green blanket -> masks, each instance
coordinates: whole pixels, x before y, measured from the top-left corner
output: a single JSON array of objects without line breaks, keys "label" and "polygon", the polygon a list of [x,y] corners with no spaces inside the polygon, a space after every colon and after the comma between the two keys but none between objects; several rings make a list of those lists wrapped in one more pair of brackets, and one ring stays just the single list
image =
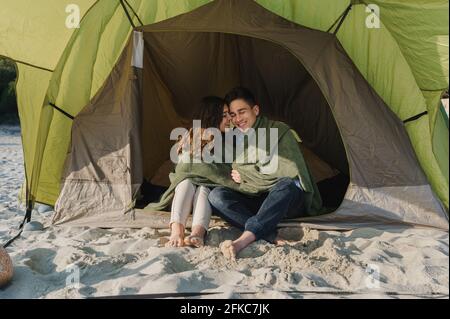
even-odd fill
[{"label": "green blanket", "polygon": [[169,206],[174,196],[176,186],[185,179],[189,179],[194,185],[211,187],[224,186],[237,190],[240,186],[231,179],[231,164],[211,163],[178,163],[175,168],[175,171],[169,174],[169,178],[171,183],[169,187],[161,197],[159,203],[150,203],[146,208],[154,210],[163,210]]},{"label": "green blanket", "polygon": [[[169,206],[174,196],[176,186],[185,179],[190,179],[193,184],[210,187],[223,186],[245,194],[255,196],[269,191],[282,177],[299,178],[302,188],[306,193],[305,205],[308,215],[319,215],[322,204],[319,191],[310,174],[296,139],[288,126],[282,122],[272,121],[263,116],[259,116],[254,126],[255,132],[259,128],[266,128],[266,145],[270,146],[270,128],[278,128],[278,158],[278,165],[274,171],[270,172],[271,165],[275,164],[273,156],[268,162],[266,159],[262,160],[256,155],[256,161],[249,162],[249,155],[248,138],[244,139],[244,152],[233,156],[234,160],[233,164],[207,163],[178,163],[174,172],[169,175],[171,185],[162,196],[158,203],[151,203],[146,207],[155,210],[162,210]],[[237,184],[231,178],[231,171],[232,167],[241,174],[242,184]],[[256,134],[256,141],[258,144],[258,134]],[[239,135],[238,131],[234,132]]]},{"label": "green blanket", "polygon": [[[245,153],[237,154],[232,167],[240,173],[242,182],[239,187],[240,192],[251,195],[255,195],[269,191],[282,177],[299,178],[300,184],[302,188],[306,193],[305,203],[306,213],[313,216],[321,213],[322,201],[317,187],[308,169],[295,136],[287,125],[281,122],[268,120],[265,116],[259,116],[253,127],[256,133],[259,128],[266,129],[266,140],[267,150],[270,143],[270,128],[278,129],[278,156],[268,156],[267,158],[256,156],[256,161],[252,162],[248,160],[251,153],[252,147],[245,143],[244,144]],[[256,140],[258,144],[258,134],[256,134]],[[245,137],[244,141],[247,142],[249,139]],[[275,154],[274,149],[271,150]]]}]

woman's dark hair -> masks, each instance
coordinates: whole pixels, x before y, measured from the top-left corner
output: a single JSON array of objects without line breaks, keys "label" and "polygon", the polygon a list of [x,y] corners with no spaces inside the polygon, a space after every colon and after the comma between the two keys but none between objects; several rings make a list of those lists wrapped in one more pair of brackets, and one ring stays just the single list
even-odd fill
[{"label": "woman's dark hair", "polygon": [[194,115],[194,120],[201,120],[201,128],[209,128],[213,127],[218,129],[223,118],[223,108],[226,102],[222,98],[214,96],[207,96],[202,99]]},{"label": "woman's dark hair", "polygon": [[192,146],[192,142],[194,138],[194,133],[200,134],[201,145],[199,150],[195,150],[191,146],[190,152],[191,156],[195,152],[204,150],[203,149],[208,143],[213,142],[213,136],[211,136],[210,140],[203,140],[202,138],[204,130],[208,128],[219,128],[223,117],[223,110],[225,102],[222,98],[214,96],[209,96],[202,98],[197,110],[194,115],[193,120],[201,120],[201,128],[200,132],[194,132],[192,127],[178,142],[178,148],[177,150],[179,155],[183,151],[183,147],[189,144]]}]

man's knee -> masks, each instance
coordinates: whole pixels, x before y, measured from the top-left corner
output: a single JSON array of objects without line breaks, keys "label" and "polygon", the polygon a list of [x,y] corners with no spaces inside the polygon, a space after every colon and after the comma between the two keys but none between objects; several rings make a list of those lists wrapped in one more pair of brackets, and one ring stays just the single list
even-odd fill
[{"label": "man's knee", "polygon": [[285,177],[283,177],[278,181],[274,187],[274,189],[279,190],[299,190],[293,178]]},{"label": "man's knee", "polygon": [[223,187],[215,187],[215,188],[211,190],[208,196],[208,199],[211,205],[215,207],[220,207],[223,205],[225,197],[226,191],[227,193],[227,188]]}]

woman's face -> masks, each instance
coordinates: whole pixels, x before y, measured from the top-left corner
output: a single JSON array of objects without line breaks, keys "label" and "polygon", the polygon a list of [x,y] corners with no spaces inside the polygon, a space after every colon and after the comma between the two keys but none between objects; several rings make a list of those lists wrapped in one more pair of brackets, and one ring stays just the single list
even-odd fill
[{"label": "woman's face", "polygon": [[230,126],[231,121],[231,117],[229,113],[229,109],[227,105],[224,105],[223,110],[223,115],[222,120],[219,127],[220,131],[224,133],[226,128],[229,128]]}]

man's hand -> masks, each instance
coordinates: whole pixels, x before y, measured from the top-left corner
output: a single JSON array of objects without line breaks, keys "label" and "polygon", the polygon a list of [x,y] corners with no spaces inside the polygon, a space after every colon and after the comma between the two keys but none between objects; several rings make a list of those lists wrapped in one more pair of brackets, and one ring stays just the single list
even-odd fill
[{"label": "man's hand", "polygon": [[232,170],[231,175],[232,179],[237,183],[240,184],[241,182],[241,178],[239,172],[236,170]]}]

